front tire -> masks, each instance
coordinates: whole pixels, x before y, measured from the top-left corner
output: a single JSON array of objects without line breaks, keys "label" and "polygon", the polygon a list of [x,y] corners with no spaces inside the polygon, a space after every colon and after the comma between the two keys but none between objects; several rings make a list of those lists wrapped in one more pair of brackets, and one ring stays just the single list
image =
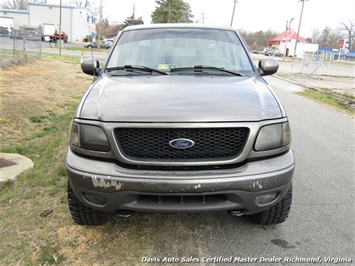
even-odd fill
[{"label": "front tire", "polygon": [[255,222],[262,225],[267,225],[278,224],[284,222],[287,218],[289,214],[291,208],[292,200],[292,184],[291,184],[288,191],[284,197],[279,203],[274,206],[271,207],[267,210],[257,214],[251,215],[251,217],[254,221]]},{"label": "front tire", "polygon": [[76,196],[74,192],[71,187],[70,183],[68,181],[68,203],[70,212],[73,219],[77,224],[82,225],[91,225],[89,226],[101,225],[107,222],[109,216],[108,214],[91,208],[83,204]]}]

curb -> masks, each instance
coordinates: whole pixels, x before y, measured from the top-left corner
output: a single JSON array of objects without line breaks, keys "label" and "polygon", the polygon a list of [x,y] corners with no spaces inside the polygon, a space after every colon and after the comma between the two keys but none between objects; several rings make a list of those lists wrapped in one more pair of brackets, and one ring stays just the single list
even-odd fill
[{"label": "curb", "polygon": [[10,162],[14,163],[14,165],[7,166],[0,168],[0,188],[5,182],[10,181],[15,181],[18,175],[31,168],[34,166],[33,162],[28,158],[24,156],[17,154],[4,153],[0,153],[0,158],[1,158]]},{"label": "curb", "polygon": [[336,100],[344,102],[344,103],[349,105],[352,109],[355,102],[354,98],[348,97],[346,95],[332,91],[332,90],[327,91],[318,87],[314,86],[307,85],[298,81],[297,81],[283,77],[279,75],[274,75],[274,77],[275,77],[282,80],[287,81],[294,84],[302,87],[305,89],[307,89],[317,91],[324,94],[333,96]]}]

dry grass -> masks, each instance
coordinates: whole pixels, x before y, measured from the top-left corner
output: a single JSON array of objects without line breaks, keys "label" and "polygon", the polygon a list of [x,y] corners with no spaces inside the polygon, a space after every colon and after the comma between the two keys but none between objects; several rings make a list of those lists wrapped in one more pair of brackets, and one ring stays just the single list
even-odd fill
[{"label": "dry grass", "polygon": [[41,60],[30,64],[12,68],[2,72],[0,80],[0,96],[1,104],[0,127],[0,139],[5,140],[7,145],[14,145],[29,133],[34,134],[42,130],[36,123],[32,123],[34,118],[42,119],[49,114],[55,114],[59,115],[65,113],[65,106],[76,104],[84,91],[90,83],[90,78],[83,77],[78,66],[79,65],[70,65],[59,61],[55,62],[51,61]]}]

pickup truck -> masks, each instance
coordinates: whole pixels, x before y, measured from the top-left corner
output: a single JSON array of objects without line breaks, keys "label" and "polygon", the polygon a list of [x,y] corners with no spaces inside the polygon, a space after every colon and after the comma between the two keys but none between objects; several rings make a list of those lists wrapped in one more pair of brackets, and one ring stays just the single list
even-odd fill
[{"label": "pickup truck", "polygon": [[255,66],[244,40],[238,32],[231,28],[189,24],[153,24],[127,27],[118,34],[103,66],[94,58],[83,59],[81,66],[84,73],[94,76],[94,80],[81,100],[71,124],[66,162],[68,177],[68,205],[73,220],[80,225],[101,225],[113,214],[123,217],[130,217],[134,212],[163,213],[227,212],[233,216],[249,215],[257,224],[275,224],[284,222],[290,211],[292,199],[292,181],[295,165],[291,144],[290,125],[287,115],[278,97],[262,76],[273,75],[278,69],[278,63],[272,59],[263,59]]},{"label": "pickup truck", "polygon": [[56,31],[54,31],[53,34],[49,34],[43,35],[43,39],[46,41],[53,42],[57,42],[57,40],[63,40],[66,44],[68,40],[68,37],[65,32],[63,32],[60,34]]}]

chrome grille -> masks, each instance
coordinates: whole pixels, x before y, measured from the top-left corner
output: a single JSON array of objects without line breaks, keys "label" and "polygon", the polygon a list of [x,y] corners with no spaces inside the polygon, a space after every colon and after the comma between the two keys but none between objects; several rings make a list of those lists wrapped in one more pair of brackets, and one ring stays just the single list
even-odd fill
[{"label": "chrome grille", "polygon": [[[115,135],[121,152],[126,156],[136,159],[158,160],[157,159],[178,161],[195,160],[204,159],[202,160],[219,159],[224,159],[238,156],[242,151],[246,142],[249,132],[249,128],[174,128],[170,129],[154,128],[119,128],[115,129]],[[186,149],[180,149],[172,148],[169,144],[170,141],[179,138],[191,139],[195,143],[193,147]]]}]

